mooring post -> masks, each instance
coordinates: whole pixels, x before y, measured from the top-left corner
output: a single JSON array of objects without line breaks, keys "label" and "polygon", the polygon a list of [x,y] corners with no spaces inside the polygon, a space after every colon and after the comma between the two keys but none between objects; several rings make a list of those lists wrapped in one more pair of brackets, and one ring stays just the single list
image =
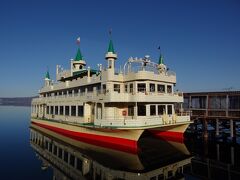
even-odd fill
[{"label": "mooring post", "polygon": [[208,132],[207,125],[208,125],[206,117],[204,117],[203,120],[203,128],[204,126],[203,131],[204,131],[203,134],[205,140],[209,139],[208,138]]},{"label": "mooring post", "polygon": [[231,120],[230,118],[230,137],[232,141],[235,141],[236,139],[236,134],[235,127],[235,123],[232,118]]},{"label": "mooring post", "polygon": [[217,117],[216,121],[216,125],[215,129],[216,133],[216,137],[220,136],[219,135],[219,119]]}]

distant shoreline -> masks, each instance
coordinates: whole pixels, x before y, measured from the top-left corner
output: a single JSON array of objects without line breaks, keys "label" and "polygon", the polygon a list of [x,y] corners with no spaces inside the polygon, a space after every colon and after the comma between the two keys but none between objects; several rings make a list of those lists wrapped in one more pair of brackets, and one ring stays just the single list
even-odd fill
[{"label": "distant shoreline", "polygon": [[31,106],[31,102],[33,98],[36,98],[34,97],[20,97],[8,98],[4,98],[6,97],[2,98],[0,96],[0,106]]}]

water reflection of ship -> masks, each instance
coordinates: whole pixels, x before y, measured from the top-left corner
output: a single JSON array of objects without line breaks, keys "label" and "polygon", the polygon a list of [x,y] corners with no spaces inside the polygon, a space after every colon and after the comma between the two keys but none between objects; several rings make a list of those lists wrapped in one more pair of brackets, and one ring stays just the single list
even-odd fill
[{"label": "water reflection of ship", "polygon": [[181,143],[163,141],[150,137],[142,138],[139,142],[139,152],[135,154],[95,146],[71,139],[42,128],[31,127],[30,132],[30,142],[33,149],[35,150],[37,155],[41,160],[43,164],[42,169],[46,169],[49,166],[53,168],[55,179],[120,179],[165,179],[175,177],[183,177],[183,172],[184,168],[188,167],[191,160],[190,154],[185,145]]}]

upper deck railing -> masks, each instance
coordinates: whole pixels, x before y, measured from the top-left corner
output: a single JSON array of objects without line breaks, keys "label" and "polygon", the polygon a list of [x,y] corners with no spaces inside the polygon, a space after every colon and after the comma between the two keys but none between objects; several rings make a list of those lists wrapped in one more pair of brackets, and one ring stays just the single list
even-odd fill
[{"label": "upper deck railing", "polygon": [[149,91],[148,91],[145,89],[141,89],[141,91],[133,92],[135,91],[129,92],[121,92],[120,89],[117,89],[110,91],[106,89],[99,89],[99,90],[83,92],[72,93],[68,94],[61,94],[53,95],[45,97],[42,96],[37,98],[34,98],[32,102],[37,102],[43,100],[63,99],[71,98],[84,97],[89,98],[93,98],[102,97],[103,98],[108,96],[112,94],[113,96],[113,93],[116,98],[122,97],[126,97],[126,95],[132,96],[136,96],[140,95],[142,98],[142,96],[146,96],[146,97],[150,96],[154,98],[159,97],[167,97],[165,96],[174,97],[183,97],[183,93],[181,92],[170,92],[172,93],[153,91],[155,92]]},{"label": "upper deck railing", "polygon": [[[126,63],[124,65],[123,70],[123,74],[125,74],[125,75],[129,73],[136,73],[140,71],[149,71],[154,73],[155,74],[159,74],[158,64],[154,62],[151,61],[149,56],[145,56],[144,58],[134,58],[130,57]],[[168,76],[176,76],[176,73],[167,69],[166,70],[165,75]],[[121,72],[121,68],[120,71],[118,72]]]}]

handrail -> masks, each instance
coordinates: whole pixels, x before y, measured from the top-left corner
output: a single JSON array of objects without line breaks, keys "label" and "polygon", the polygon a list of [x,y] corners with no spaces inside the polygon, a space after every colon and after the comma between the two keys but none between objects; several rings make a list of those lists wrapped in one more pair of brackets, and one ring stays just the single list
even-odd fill
[{"label": "handrail", "polygon": [[[148,96],[149,95],[157,96],[159,95],[164,96],[168,95],[172,96],[176,96],[183,97],[183,92],[175,92],[171,93],[156,91],[147,91],[146,88],[139,88],[138,87],[137,92],[121,92],[120,89],[116,88],[110,93],[114,93],[117,92],[117,94],[126,94],[133,95],[140,94]],[[75,97],[91,95],[97,95],[95,96],[101,95],[105,95],[111,91],[107,90],[97,90],[95,91],[82,92],[67,94],[63,94],[54,96],[42,97],[35,98],[32,100],[33,102],[41,99],[53,99],[58,98]]]}]

